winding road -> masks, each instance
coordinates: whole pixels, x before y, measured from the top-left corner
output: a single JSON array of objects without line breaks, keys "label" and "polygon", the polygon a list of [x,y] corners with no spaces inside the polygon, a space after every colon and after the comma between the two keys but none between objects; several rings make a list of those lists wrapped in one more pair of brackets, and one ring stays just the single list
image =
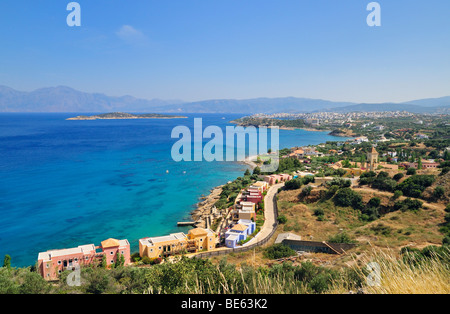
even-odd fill
[{"label": "winding road", "polygon": [[276,227],[276,223],[277,201],[276,196],[278,192],[278,189],[284,186],[284,183],[274,185],[269,188],[268,192],[264,200],[264,214],[265,220],[263,225],[260,231],[256,236],[242,246],[245,247],[251,245],[260,241],[264,239],[271,234],[271,233]]}]

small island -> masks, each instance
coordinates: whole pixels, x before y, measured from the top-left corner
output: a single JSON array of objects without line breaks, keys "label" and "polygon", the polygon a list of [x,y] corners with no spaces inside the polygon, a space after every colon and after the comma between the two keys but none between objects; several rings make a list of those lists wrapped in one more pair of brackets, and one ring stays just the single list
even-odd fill
[{"label": "small island", "polygon": [[67,120],[94,120],[117,119],[167,119],[188,118],[183,116],[172,115],[158,114],[150,113],[152,114],[133,114],[118,112],[113,113],[108,113],[90,116],[81,115],[79,116],[66,119]]}]

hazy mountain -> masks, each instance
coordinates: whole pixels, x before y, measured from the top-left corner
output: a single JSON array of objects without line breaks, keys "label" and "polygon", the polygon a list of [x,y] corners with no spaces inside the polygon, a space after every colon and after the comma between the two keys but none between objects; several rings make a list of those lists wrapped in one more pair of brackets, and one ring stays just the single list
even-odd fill
[{"label": "hazy mountain", "polygon": [[97,93],[87,93],[78,91],[68,87],[63,86],[39,89],[31,92],[20,92],[5,86],[0,86],[0,112],[90,112],[109,112],[116,111],[139,112],[145,112],[152,111],[151,108],[163,106],[178,103],[182,103],[182,101],[168,101],[156,99],[150,100],[139,99],[131,96],[112,97]]},{"label": "hazy mountain", "polygon": [[284,98],[261,98],[241,100],[228,99],[214,100],[208,100],[177,105],[170,105],[163,108],[156,108],[170,112],[215,113],[241,113],[246,114],[265,113],[269,114],[283,112],[290,113],[309,112],[314,109],[319,110],[331,107],[336,108],[334,107],[348,106],[354,104],[349,102],[334,102],[325,100],[289,97]]},{"label": "hazy mountain", "polygon": [[437,112],[450,112],[450,97],[446,97],[431,99],[416,100],[399,104],[390,103],[376,104],[360,104],[349,102],[336,102],[318,99],[288,97],[282,98],[260,98],[240,100],[230,99],[207,100],[187,103],[180,100],[140,99],[131,96],[113,97],[98,93],[86,93],[63,86],[39,89],[31,92],[20,92],[5,86],[0,86],[0,112],[65,112],[88,113],[124,112],[137,113],[240,113],[245,114],[268,113],[299,113],[319,111],[347,112],[358,111],[382,111],[403,110],[416,113]]},{"label": "hazy mountain", "polygon": [[404,103],[415,105],[426,107],[445,107],[450,106],[450,95],[446,97],[436,98],[432,98],[416,100],[406,102]]}]

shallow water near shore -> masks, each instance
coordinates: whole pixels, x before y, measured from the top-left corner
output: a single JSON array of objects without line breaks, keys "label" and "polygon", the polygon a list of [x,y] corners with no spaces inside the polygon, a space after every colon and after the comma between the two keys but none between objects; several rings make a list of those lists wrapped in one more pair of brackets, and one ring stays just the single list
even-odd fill
[{"label": "shallow water near shore", "polygon": [[[189,119],[160,120],[156,119],[131,120],[67,121],[65,119],[78,115],[72,114],[0,114],[0,236],[0,257],[11,254],[13,266],[26,266],[35,264],[39,252],[93,243],[97,245],[108,237],[129,239],[133,252],[138,251],[138,238],[164,235],[172,232],[187,231],[189,227],[176,227],[177,221],[186,220],[202,194],[207,196],[212,188],[225,183],[243,174],[247,166],[237,162],[174,162],[171,157],[171,148],[176,139],[171,139],[171,130],[178,125],[185,125],[192,128],[194,117],[202,117],[204,126],[215,125],[223,128],[240,115],[187,115]],[[309,132],[302,130],[288,131],[280,130],[280,148],[322,143],[328,140],[343,140],[321,132]]]}]

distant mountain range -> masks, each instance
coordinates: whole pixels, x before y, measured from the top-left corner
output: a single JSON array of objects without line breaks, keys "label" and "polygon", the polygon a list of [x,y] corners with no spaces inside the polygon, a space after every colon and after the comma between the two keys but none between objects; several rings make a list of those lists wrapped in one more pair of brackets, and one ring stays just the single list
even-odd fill
[{"label": "distant mountain range", "polygon": [[63,86],[39,89],[31,92],[21,92],[5,86],[0,86],[0,112],[47,112],[102,113],[109,112],[156,113],[232,113],[249,114],[264,113],[268,114],[281,112],[290,113],[301,113],[322,111],[337,112],[372,111],[408,111],[414,113],[450,113],[450,97],[415,100],[403,103],[361,104],[349,102],[336,102],[318,99],[288,97],[282,98],[259,98],[242,100],[228,99],[207,100],[195,102],[184,102],[180,100],[140,99],[131,96],[113,97],[98,93],[87,93]]}]

